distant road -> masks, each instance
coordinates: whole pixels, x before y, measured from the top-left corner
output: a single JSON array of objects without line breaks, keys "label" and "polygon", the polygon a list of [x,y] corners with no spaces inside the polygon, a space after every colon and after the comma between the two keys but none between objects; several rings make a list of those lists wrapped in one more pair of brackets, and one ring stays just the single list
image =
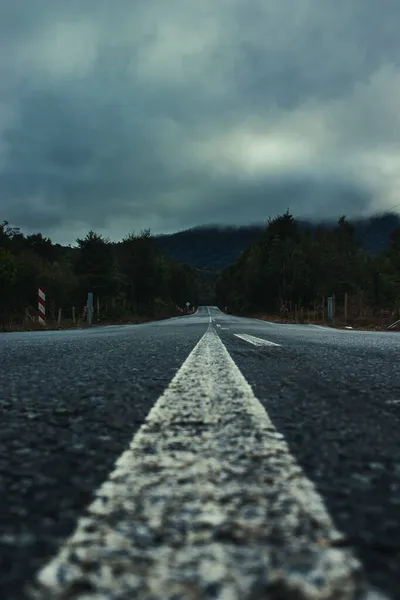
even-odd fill
[{"label": "distant road", "polygon": [[245,599],[298,597],[315,598],[400,598],[400,336],[394,333],[343,331],[309,325],[283,325],[225,315],[214,307],[200,307],[195,315],[132,326],[114,326],[80,330],[0,334],[0,596],[2,600],[65,598],[186,598]]}]

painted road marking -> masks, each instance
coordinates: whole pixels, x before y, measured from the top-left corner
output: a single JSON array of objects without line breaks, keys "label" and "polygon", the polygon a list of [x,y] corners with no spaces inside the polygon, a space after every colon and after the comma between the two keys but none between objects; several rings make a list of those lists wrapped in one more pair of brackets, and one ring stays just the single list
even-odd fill
[{"label": "painted road marking", "polygon": [[301,597],[305,599],[370,598],[359,562],[348,548],[339,546],[342,540],[312,482],[306,478],[281,435],[274,426],[213,327],[210,326],[154,406],[126,452],[117,460],[115,469],[97,492],[95,499],[78,523],[76,531],[64,544],[55,558],[40,571],[29,597],[37,599],[122,598],[214,598],[234,600],[266,597],[278,593],[279,597]]},{"label": "painted road marking", "polygon": [[281,344],[279,344],[250,335],[246,334],[233,334],[237,337],[256,346],[274,346],[281,347]]}]

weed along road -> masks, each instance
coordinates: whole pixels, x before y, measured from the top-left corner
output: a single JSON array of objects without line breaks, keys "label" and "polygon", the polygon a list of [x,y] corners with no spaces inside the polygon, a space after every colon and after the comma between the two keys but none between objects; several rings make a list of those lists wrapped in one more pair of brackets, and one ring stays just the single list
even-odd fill
[{"label": "weed along road", "polygon": [[213,307],[200,307],[195,314],[141,325],[105,327],[84,330],[2,334],[0,338],[0,503],[0,599],[188,599],[328,598],[400,598],[400,336],[394,333],[342,331],[308,325],[283,325],[230,316]]}]

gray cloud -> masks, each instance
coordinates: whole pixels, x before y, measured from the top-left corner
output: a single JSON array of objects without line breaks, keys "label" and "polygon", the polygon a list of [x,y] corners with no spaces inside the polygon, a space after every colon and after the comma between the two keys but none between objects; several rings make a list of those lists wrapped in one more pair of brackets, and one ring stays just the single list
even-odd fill
[{"label": "gray cloud", "polygon": [[[226,182],[219,186],[218,193],[219,202],[210,207],[208,211],[208,222],[216,224],[229,224],[264,222],[270,217],[283,212],[288,209],[311,219],[323,219],[344,213],[351,217],[366,213],[373,199],[371,192],[353,182],[341,180],[337,181],[326,176],[318,178],[311,172],[296,176],[282,176],[247,180],[238,182],[234,186]],[[191,207],[190,218],[185,224],[189,226],[191,222],[200,222],[203,212],[200,204],[195,204]],[[316,215],[316,206],[318,211]]]},{"label": "gray cloud", "polygon": [[0,202],[1,216],[26,231],[39,230],[66,244],[92,227],[117,240],[131,230],[150,226],[155,232],[166,232],[210,222],[243,224],[261,220],[289,207],[298,216],[323,217],[366,214],[395,204],[399,169],[400,42],[395,26],[400,13],[400,6],[390,0],[325,3],[318,0],[253,0],[151,1],[72,0],[44,0],[34,3],[0,0]]}]

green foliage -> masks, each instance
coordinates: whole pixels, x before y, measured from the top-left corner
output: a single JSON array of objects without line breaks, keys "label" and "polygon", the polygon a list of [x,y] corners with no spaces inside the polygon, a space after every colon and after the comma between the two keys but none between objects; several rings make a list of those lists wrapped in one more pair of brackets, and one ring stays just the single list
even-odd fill
[{"label": "green foliage", "polygon": [[17,278],[17,268],[16,261],[14,255],[10,252],[6,250],[0,248],[0,287],[2,291],[6,290],[14,285]]},{"label": "green foliage", "polygon": [[[155,241],[162,252],[167,256],[179,262],[184,262],[198,269],[221,271],[237,261],[246,249],[259,240],[265,231],[265,224],[247,226],[213,226],[199,227],[167,235],[155,236]],[[376,256],[387,248],[391,232],[400,225],[400,217],[392,213],[385,213],[366,218],[352,221],[355,233],[355,237],[361,248],[368,254]],[[289,229],[294,225],[301,234],[308,232],[313,234],[320,229],[329,229],[335,226],[334,222],[326,223],[324,228],[316,221],[296,220],[295,224],[286,218],[285,225]]]},{"label": "green foliage", "polygon": [[79,279],[74,272],[72,265],[66,261],[47,262],[43,263],[40,275],[41,286],[46,290],[47,307],[50,312],[52,317],[55,318],[58,308],[66,308],[74,304],[74,293],[79,285]]},{"label": "green foliage", "polygon": [[105,239],[100,235],[90,230],[84,239],[77,239],[78,249],[75,256],[74,265],[75,272],[79,279],[79,296],[83,299],[89,291],[102,296],[108,298],[118,293],[119,289],[119,274],[114,245],[110,241]]},{"label": "green foliage", "polygon": [[162,254],[149,230],[144,230],[138,235],[130,234],[121,243],[112,243],[92,230],[82,239],[78,239],[76,248],[63,248],[39,233],[25,236],[17,228],[11,228],[5,220],[0,226],[0,315],[4,324],[13,318],[21,321],[27,308],[36,314],[38,286],[45,289],[47,317],[55,319],[59,308],[66,309],[70,315],[72,306],[76,307],[80,315],[86,303],[88,292],[94,292],[95,308],[99,299],[99,321],[116,320],[127,320],[131,315],[159,316],[177,314],[179,307],[183,308],[187,300],[194,304],[197,300],[197,284],[195,270],[187,266],[176,263]]},{"label": "green foliage", "polygon": [[[45,289],[48,316],[55,318],[60,307],[70,314],[73,305],[81,316],[89,291],[94,293],[95,309],[99,298],[99,320],[128,319],[129,315],[160,316],[174,314],[188,302],[192,305],[203,304],[218,304],[231,310],[279,312],[285,305],[312,306],[315,300],[334,294],[339,299],[346,293],[363,298],[373,310],[378,311],[383,308],[393,310],[400,306],[400,224],[384,215],[363,223],[365,235],[377,230],[388,239],[379,252],[370,253],[359,234],[361,225],[341,216],[336,223],[308,227],[287,211],[268,222],[263,228],[203,228],[169,236],[154,237],[149,230],[129,234],[120,242],[114,243],[93,231],[77,241],[76,247],[61,247],[39,233],[26,236],[17,228],[10,227],[7,221],[0,223],[0,313],[3,324],[13,319],[22,321],[26,309],[30,308],[32,315],[37,314],[37,290],[39,286]],[[193,268],[193,256],[197,256],[199,262],[212,268]]]},{"label": "green foliage", "polygon": [[18,276],[18,267],[14,256],[10,251],[0,248],[0,288],[1,292],[0,309],[0,313],[2,324],[5,325],[8,320],[13,304],[13,298],[15,291],[15,287]]},{"label": "green foliage", "polygon": [[393,229],[388,249],[376,255],[372,255],[364,251],[356,234],[356,226],[341,215],[336,225],[319,226],[313,230],[301,228],[292,215],[287,212],[274,219],[270,219],[261,237],[248,247],[236,262],[221,273],[217,285],[218,304],[237,311],[262,311],[277,313],[285,306],[292,305],[311,307],[316,299],[332,295],[341,299],[346,294],[361,294],[373,309],[388,308],[400,303],[400,227]]}]

